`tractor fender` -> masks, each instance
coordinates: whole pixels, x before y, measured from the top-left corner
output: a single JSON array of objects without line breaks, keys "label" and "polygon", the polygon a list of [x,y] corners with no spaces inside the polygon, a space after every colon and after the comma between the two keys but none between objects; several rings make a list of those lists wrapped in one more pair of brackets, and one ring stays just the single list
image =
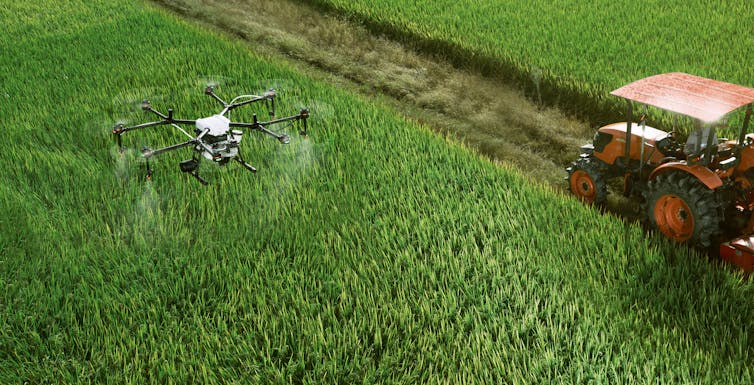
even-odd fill
[{"label": "tractor fender", "polygon": [[649,176],[649,180],[653,180],[660,174],[673,170],[678,170],[690,174],[700,181],[711,190],[721,187],[724,184],[719,176],[708,168],[700,165],[688,165],[687,163],[678,161],[674,162],[668,162],[661,165],[654,169]]}]

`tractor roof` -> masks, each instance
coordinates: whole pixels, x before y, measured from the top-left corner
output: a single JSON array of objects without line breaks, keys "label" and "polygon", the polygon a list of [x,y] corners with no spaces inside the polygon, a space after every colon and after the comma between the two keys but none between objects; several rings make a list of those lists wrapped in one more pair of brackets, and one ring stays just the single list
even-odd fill
[{"label": "tractor roof", "polygon": [[657,75],[638,80],[615,90],[610,94],[641,103],[657,107],[665,110],[699,119],[706,122],[713,122],[741,106],[754,102],[754,88],[746,87],[678,72]]}]

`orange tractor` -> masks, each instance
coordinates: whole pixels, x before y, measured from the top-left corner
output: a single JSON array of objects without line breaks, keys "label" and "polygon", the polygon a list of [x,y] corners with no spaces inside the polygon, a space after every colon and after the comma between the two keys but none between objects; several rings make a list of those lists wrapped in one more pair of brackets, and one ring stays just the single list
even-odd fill
[{"label": "orange tractor", "polygon": [[[644,78],[614,90],[610,94],[626,99],[628,108],[626,122],[612,124],[599,128],[592,143],[581,147],[582,155],[567,168],[570,191],[584,202],[599,205],[606,202],[609,179],[623,177],[623,196],[636,198],[642,203],[643,217],[650,227],[673,240],[708,249],[718,247],[722,258],[739,266],[747,272],[754,272],[754,134],[747,134],[754,101],[754,89],[682,73],[668,73]],[[667,132],[646,125],[646,106],[651,106],[690,118],[695,128],[684,142],[676,139],[675,130]],[[718,138],[717,131],[734,111],[743,111],[740,128],[735,139]],[[644,111],[637,122],[633,122],[634,103],[642,104]]]}]

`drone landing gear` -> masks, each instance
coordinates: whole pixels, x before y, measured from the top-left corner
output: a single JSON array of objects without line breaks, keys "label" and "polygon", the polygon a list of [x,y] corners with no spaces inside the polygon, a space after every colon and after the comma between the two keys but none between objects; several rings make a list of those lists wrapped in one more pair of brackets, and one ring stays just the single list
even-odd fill
[{"label": "drone landing gear", "polygon": [[[145,159],[146,171],[145,180],[147,181],[151,181],[152,177],[152,171],[150,167],[149,158],[150,157],[146,157]],[[142,146],[142,154],[146,154],[150,151],[149,147],[144,146],[143,148]]]},{"label": "drone landing gear", "polygon": [[198,174],[198,170],[200,159],[195,157],[194,158],[182,161],[179,164],[180,168],[182,172],[187,173],[191,175],[195,178],[203,185],[207,185],[209,183]]},{"label": "drone landing gear", "polygon": [[193,172],[189,174],[191,175],[195,178],[203,185],[208,185],[208,181],[207,181],[203,178],[200,176],[199,176],[197,172]]},{"label": "drone landing gear", "polygon": [[257,169],[248,163],[246,162],[238,155],[234,160],[241,164],[244,167],[248,170],[254,173],[258,172],[257,171]]}]

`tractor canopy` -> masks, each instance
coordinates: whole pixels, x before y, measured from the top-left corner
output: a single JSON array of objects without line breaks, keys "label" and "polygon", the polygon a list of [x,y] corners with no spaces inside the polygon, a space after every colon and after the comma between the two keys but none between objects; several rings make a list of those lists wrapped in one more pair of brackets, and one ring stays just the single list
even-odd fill
[{"label": "tractor canopy", "polygon": [[754,88],[729,83],[678,72],[655,75],[641,79],[614,90],[611,94],[622,98],[698,119],[706,123],[711,123],[717,121],[729,113],[743,106],[754,102]]}]

